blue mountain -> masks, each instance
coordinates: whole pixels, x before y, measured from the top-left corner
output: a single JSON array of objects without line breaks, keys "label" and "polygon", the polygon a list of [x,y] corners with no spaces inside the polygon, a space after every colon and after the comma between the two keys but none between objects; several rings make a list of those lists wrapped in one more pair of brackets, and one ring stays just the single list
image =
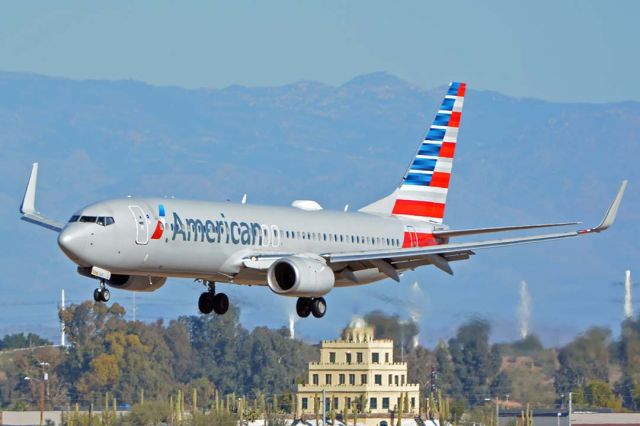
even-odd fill
[{"label": "blue mountain", "polygon": [[[63,287],[73,302],[90,298],[95,282],[79,276],[57,248],[54,234],[19,221],[17,210],[32,161],[41,162],[38,210],[64,221],[76,209],[96,200],[132,194],[237,201],[247,192],[249,203],[289,204],[295,198],[314,198],[326,208],[358,207],[391,191],[397,184],[440,103],[446,86],[426,90],[383,72],[359,76],[338,87],[307,81],[276,87],[233,86],[222,89],[190,89],[154,86],[135,81],[72,80],[20,73],[0,72],[0,231],[2,235],[0,290],[4,327],[55,334],[57,298]],[[297,321],[298,335],[312,340],[333,336],[353,316],[380,308],[420,321],[422,342],[431,344],[451,333],[464,319],[479,316],[492,320],[496,340],[511,338],[517,335],[517,310],[520,281],[528,281],[532,300],[532,328],[549,343],[560,343],[593,324],[616,327],[622,318],[622,289],[613,283],[622,280],[625,269],[638,269],[640,199],[637,188],[640,153],[640,102],[601,104],[555,103],[474,90],[472,81],[466,99],[445,220],[455,228],[580,219],[596,224],[623,178],[631,182],[616,226],[605,234],[569,241],[480,252],[469,262],[454,264],[455,277],[428,268],[405,274],[402,284],[387,281],[371,286],[332,292],[328,298],[329,312],[323,321]],[[138,318],[149,320],[195,313],[199,285],[185,280],[173,280],[157,293],[136,296]],[[286,325],[294,301],[277,298],[266,289],[229,286],[231,300],[240,304],[246,325]],[[115,291],[111,299],[131,308],[132,294]]]}]

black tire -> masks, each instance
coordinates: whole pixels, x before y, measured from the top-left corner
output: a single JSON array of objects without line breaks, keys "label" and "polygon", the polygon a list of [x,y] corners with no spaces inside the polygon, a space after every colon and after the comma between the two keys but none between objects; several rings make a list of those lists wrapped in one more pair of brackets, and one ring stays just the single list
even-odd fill
[{"label": "black tire", "polygon": [[200,295],[198,302],[198,307],[200,312],[205,315],[209,314],[213,311],[214,307],[214,294],[210,292],[205,292]]},{"label": "black tire", "polygon": [[222,293],[219,293],[215,295],[213,302],[213,308],[216,314],[220,315],[224,315],[228,311],[229,305],[229,300],[226,294]]},{"label": "black tire", "polygon": [[101,291],[101,289],[100,288],[96,288],[93,293],[93,297],[95,302],[97,303],[102,302]]},{"label": "black tire", "polygon": [[312,300],[311,305],[311,311],[316,318],[322,318],[326,314],[327,308],[325,299],[323,297],[319,297]]},{"label": "black tire", "polygon": [[107,289],[105,288],[101,290],[101,301],[104,302],[108,302],[110,299],[110,291]]},{"label": "black tire", "polygon": [[298,298],[298,300],[296,304],[296,311],[299,317],[304,318],[308,317],[311,313],[311,306],[310,299],[306,298]]}]

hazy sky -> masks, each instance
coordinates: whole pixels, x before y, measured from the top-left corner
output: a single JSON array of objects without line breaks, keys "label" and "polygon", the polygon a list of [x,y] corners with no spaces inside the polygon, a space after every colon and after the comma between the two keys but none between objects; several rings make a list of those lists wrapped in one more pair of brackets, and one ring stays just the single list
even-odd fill
[{"label": "hazy sky", "polygon": [[0,71],[22,71],[84,79],[136,79],[155,84],[218,88],[230,85],[279,85],[301,80],[315,80],[338,85],[359,74],[384,70],[427,88],[460,79],[468,82],[475,88],[496,90],[507,94],[555,100],[587,101],[640,100],[638,40],[640,33],[636,20],[640,13],[639,1],[529,1],[410,1],[397,2],[349,1],[283,1],[181,2],[171,1],[103,2],[65,1],[47,2],[11,1],[0,4]]}]

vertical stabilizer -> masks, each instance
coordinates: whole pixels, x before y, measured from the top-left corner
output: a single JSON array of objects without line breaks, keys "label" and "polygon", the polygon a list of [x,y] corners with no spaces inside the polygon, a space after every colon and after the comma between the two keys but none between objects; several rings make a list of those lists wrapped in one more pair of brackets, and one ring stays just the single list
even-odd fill
[{"label": "vertical stabilizer", "polygon": [[403,216],[442,224],[443,219],[462,110],[466,87],[466,83],[452,82],[444,99],[423,141],[420,145],[414,159],[403,177],[401,185],[392,194],[359,210],[366,213]]}]

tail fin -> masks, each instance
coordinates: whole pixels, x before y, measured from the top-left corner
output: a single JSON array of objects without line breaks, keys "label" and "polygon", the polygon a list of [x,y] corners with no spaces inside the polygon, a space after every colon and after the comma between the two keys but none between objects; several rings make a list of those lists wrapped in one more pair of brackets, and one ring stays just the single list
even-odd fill
[{"label": "tail fin", "polygon": [[442,103],[424,140],[420,145],[414,159],[405,174],[400,187],[388,196],[360,209],[362,212],[375,214],[403,216],[442,224],[453,161],[466,87],[466,83],[452,82]]}]

